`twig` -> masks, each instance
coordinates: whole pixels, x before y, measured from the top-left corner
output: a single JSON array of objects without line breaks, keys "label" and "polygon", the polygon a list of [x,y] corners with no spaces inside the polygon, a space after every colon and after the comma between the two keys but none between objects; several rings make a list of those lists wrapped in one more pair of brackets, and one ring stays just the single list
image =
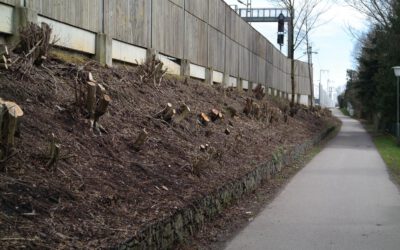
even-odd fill
[{"label": "twig", "polygon": [[0,160],[0,164],[3,163],[4,163],[19,153],[17,152],[15,152],[11,154],[2,160]]},{"label": "twig", "polygon": [[21,238],[4,238],[0,239],[2,241],[36,241],[39,239],[35,238],[25,238],[19,237]]},{"label": "twig", "polygon": [[42,41],[42,39],[40,39],[33,47],[25,56],[26,58],[32,54],[40,44]]}]

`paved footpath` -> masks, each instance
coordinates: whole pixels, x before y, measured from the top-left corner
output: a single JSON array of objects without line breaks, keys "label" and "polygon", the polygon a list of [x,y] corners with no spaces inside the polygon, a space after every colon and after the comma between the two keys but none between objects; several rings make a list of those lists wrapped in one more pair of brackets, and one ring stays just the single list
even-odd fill
[{"label": "paved footpath", "polygon": [[369,136],[358,121],[345,117],[336,110],[334,112],[343,122],[343,126],[338,136],[334,139],[302,170],[298,173],[271,204],[266,207],[246,228],[227,244],[227,249],[250,250],[256,249],[287,250],[320,250],[329,249],[352,250],[400,250],[400,196],[399,189],[392,183],[387,172],[386,167]]}]

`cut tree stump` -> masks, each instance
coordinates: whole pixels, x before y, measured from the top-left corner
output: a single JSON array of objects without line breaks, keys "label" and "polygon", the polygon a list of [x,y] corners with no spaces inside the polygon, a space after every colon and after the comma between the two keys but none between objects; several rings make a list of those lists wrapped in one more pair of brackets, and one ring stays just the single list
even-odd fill
[{"label": "cut tree stump", "polygon": [[105,94],[100,99],[98,104],[96,108],[94,119],[94,122],[97,123],[100,117],[104,115],[106,112],[110,102],[111,102],[111,97]]},{"label": "cut tree stump", "polygon": [[167,103],[166,107],[161,111],[154,116],[157,118],[159,118],[167,122],[171,121],[174,116],[176,113],[176,111],[173,107],[171,103]]},{"label": "cut tree stump", "polygon": [[96,83],[91,82],[87,82],[87,89],[86,104],[86,108],[89,114],[90,118],[90,119],[94,120],[95,111],[96,105],[96,92],[97,88]]},{"label": "cut tree stump", "polygon": [[148,133],[144,128],[140,133],[138,137],[134,143],[133,144],[133,149],[138,152],[139,151],[140,151],[142,147],[145,143],[147,139],[148,135]]},{"label": "cut tree stump", "polygon": [[209,116],[213,122],[219,119],[222,119],[223,115],[222,114],[219,110],[215,109],[212,109],[209,114]]},{"label": "cut tree stump", "polygon": [[264,97],[265,96],[264,89],[261,84],[258,84],[254,90],[253,91],[255,98],[259,100],[262,100]]},{"label": "cut tree stump", "polygon": [[91,72],[88,72],[88,79],[86,79],[90,82],[96,83],[96,81],[95,81]]},{"label": "cut tree stump", "polygon": [[0,100],[0,160],[2,160],[4,156],[5,152],[2,151],[5,150],[5,149],[3,141],[3,135],[4,125],[3,123],[5,115],[7,110],[5,105],[3,103],[1,99]]},{"label": "cut tree stump", "polygon": [[56,142],[57,140],[54,134],[52,134],[52,137],[50,141],[49,150],[49,160],[46,165],[47,167],[51,167],[54,168],[54,167],[57,162],[59,158],[60,148],[61,150],[61,144]]},{"label": "cut tree stump", "polygon": [[0,100],[1,104],[2,102],[1,114],[3,114],[1,117],[1,128],[2,126],[1,138],[5,145],[6,155],[7,155],[10,150],[15,147],[15,135],[17,128],[18,123],[18,119],[23,116],[23,112],[22,110],[16,103],[8,101],[4,101]]},{"label": "cut tree stump", "polygon": [[106,91],[105,87],[101,84],[97,84],[97,88],[96,92],[98,97],[100,98],[105,95],[106,95]]},{"label": "cut tree stump", "polygon": [[14,137],[17,126],[18,118],[22,117],[23,116],[23,112],[22,110],[16,103],[7,101],[6,103],[5,101],[5,105],[7,109],[8,119],[8,125],[7,140],[8,144],[14,146]]},{"label": "cut tree stump", "polygon": [[243,112],[244,114],[249,115],[252,113],[253,104],[253,100],[249,98],[248,99],[247,97],[246,102]]},{"label": "cut tree stump", "polygon": [[175,124],[176,123],[179,123],[186,119],[188,115],[189,115],[191,111],[189,107],[185,104],[182,104],[179,109],[178,108],[177,114],[174,119]]},{"label": "cut tree stump", "polygon": [[252,114],[254,118],[259,119],[261,118],[261,109],[259,104],[255,103],[253,103],[252,112]]},{"label": "cut tree stump", "polygon": [[206,126],[211,120],[207,114],[203,113],[202,112],[199,116],[199,121],[200,119],[201,124]]}]

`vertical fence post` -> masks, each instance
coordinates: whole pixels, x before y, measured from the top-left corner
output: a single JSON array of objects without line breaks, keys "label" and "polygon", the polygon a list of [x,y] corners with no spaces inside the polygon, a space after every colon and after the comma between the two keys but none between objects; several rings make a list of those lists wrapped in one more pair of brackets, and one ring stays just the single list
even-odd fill
[{"label": "vertical fence post", "polygon": [[212,85],[213,83],[213,75],[214,71],[212,67],[208,67],[207,69],[206,67],[205,76],[205,83],[209,85]]},{"label": "vertical fence post", "polygon": [[17,44],[19,42],[20,38],[20,28],[26,26],[30,23],[38,23],[38,13],[35,11],[31,9],[24,7],[26,2],[22,0],[14,9],[12,23],[13,21],[13,35],[7,38],[6,39],[6,43],[13,45]]},{"label": "vertical fence post", "polygon": [[238,79],[238,83],[237,88],[239,92],[243,92],[243,80],[244,82],[243,78],[239,77]]},{"label": "vertical fence post", "polygon": [[102,65],[112,66],[112,37],[111,37],[107,34],[105,34],[105,29],[106,23],[105,15],[108,15],[108,11],[106,14],[105,7],[105,0],[102,0],[101,3],[101,12],[100,10],[101,16],[100,15],[101,21],[101,27],[96,35],[95,54],[95,59]]},{"label": "vertical fence post", "polygon": [[182,59],[184,60],[181,60],[181,75],[185,77],[190,77],[190,61],[186,59]]},{"label": "vertical fence post", "polygon": [[95,48],[96,46],[95,53],[95,58],[99,63],[103,65],[112,66],[112,39],[109,35],[102,33],[97,33],[96,36],[96,43]]}]

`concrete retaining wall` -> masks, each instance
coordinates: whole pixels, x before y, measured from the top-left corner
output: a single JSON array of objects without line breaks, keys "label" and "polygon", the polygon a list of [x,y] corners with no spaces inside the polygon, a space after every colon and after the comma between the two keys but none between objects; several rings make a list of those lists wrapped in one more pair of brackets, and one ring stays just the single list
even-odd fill
[{"label": "concrete retaining wall", "polygon": [[192,204],[178,211],[173,215],[163,220],[148,226],[137,233],[137,235],[130,240],[120,245],[118,249],[171,249],[175,243],[181,242],[187,237],[194,234],[197,229],[208,220],[221,212],[234,201],[246,194],[256,189],[264,179],[268,178],[280,172],[283,166],[292,164],[318,143],[334,131],[335,127],[329,127],[312,139],[294,147],[290,152],[275,152],[273,159],[234,181],[219,188],[213,192],[203,197]]},{"label": "concrete retaining wall", "polygon": [[[205,68],[210,68],[223,74],[227,80],[222,82],[226,84],[232,82],[228,76],[245,80],[254,85],[261,84],[267,88],[272,88],[290,94],[290,61],[264,37],[252,27],[244,21],[222,0],[70,0],[0,0],[0,36],[3,40],[9,34],[17,34],[18,28],[25,21],[45,22],[50,24],[54,29],[59,39],[59,45],[63,47],[92,55],[102,63],[112,65],[112,59],[129,63],[143,62],[143,50],[149,49],[175,59],[174,62],[185,60],[192,64]],[[296,61],[296,94],[310,95],[309,81],[307,66],[305,62]],[[170,74],[179,72],[179,65],[171,64]],[[188,75],[198,76],[196,72]]]}]

